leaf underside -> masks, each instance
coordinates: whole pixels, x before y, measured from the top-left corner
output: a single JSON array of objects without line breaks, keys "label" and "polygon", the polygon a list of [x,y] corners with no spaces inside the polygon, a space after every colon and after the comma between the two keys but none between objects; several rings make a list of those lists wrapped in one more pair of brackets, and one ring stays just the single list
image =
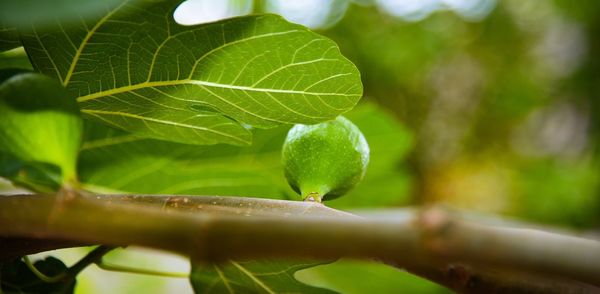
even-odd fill
[{"label": "leaf underside", "polygon": [[353,107],[362,95],[362,87],[358,71],[353,64],[341,55],[335,43],[301,26],[289,23],[276,15],[256,15],[229,19],[196,26],[183,26],[176,23],[172,15],[181,0],[156,2],[144,1],[124,1],[121,5],[108,9],[102,17],[93,20],[83,19],[79,22],[26,30],[21,33],[24,46],[36,69],[57,78],[76,96],[85,115],[109,125],[147,137],[194,144],[210,144],[223,143],[246,145],[251,142],[251,133],[245,125],[267,128],[283,123],[316,123],[331,119]]},{"label": "leaf underside", "polygon": [[195,293],[281,293],[320,293],[325,294],[338,293],[333,291],[315,287],[302,283],[294,278],[294,273],[299,270],[318,265],[323,263],[309,262],[300,263],[294,262],[276,261],[272,260],[270,261],[228,261],[222,264],[193,264],[190,279]]}]

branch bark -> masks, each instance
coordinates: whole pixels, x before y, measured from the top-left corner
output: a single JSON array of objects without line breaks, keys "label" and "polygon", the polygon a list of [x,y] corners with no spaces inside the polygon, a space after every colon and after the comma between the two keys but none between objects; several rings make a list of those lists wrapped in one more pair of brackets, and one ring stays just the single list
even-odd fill
[{"label": "branch bark", "polygon": [[[62,248],[77,247],[84,246],[93,244],[84,244],[80,242],[68,240],[46,239],[37,239],[29,237],[20,238],[4,237],[0,237],[0,262],[15,259],[25,255]],[[2,234],[3,229],[0,229],[0,234]]]},{"label": "branch bark", "polygon": [[[586,293],[600,290],[600,241],[537,230],[476,223],[437,207],[423,210],[410,209],[400,217],[384,217],[364,218],[328,208],[317,203],[233,197],[165,196],[131,195],[96,195],[66,200],[47,195],[0,196],[0,238],[37,238],[112,245],[139,245],[177,252],[202,261],[218,261],[229,259],[284,257],[337,258],[342,257],[373,258],[390,262],[464,292],[469,292],[469,287],[458,288],[452,284],[456,279],[450,278],[448,265],[467,265],[470,275],[489,284],[518,280],[531,289],[540,290],[540,284],[528,283],[514,277],[499,279],[498,272],[525,272],[575,291]],[[472,274],[473,269],[479,270],[479,275]]]}]

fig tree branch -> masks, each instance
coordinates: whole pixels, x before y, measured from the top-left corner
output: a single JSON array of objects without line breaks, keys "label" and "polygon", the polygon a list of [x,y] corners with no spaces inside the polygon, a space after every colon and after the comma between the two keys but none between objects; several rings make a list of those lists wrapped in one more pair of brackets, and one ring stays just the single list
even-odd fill
[{"label": "fig tree branch", "polygon": [[0,196],[0,238],[36,238],[79,242],[83,244],[138,245],[172,251],[189,256],[198,261],[213,262],[229,259],[287,257],[332,258],[346,257],[379,259],[416,272],[443,282],[447,264],[465,264],[470,269],[481,269],[489,277],[489,271],[533,273],[545,279],[573,287],[596,287],[600,285],[600,241],[539,230],[477,223],[440,208],[410,209],[400,217],[358,217],[315,203],[232,197],[214,197],[103,195],[80,197],[66,200],[49,195]]}]

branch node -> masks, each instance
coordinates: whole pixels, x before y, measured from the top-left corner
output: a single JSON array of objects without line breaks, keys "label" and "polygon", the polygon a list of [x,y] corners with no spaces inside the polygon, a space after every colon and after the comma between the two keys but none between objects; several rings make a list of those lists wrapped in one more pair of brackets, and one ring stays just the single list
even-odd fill
[{"label": "branch node", "polygon": [[416,219],[418,227],[421,231],[421,240],[423,248],[433,255],[444,255],[450,251],[450,240],[452,229],[456,224],[447,208],[439,207],[431,207],[423,210]]}]

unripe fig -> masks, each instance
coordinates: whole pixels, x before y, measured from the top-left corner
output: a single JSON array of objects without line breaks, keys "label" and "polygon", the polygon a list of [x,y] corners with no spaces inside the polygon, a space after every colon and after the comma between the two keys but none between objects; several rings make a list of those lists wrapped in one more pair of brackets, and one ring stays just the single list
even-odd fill
[{"label": "unripe fig", "polygon": [[346,193],[359,183],[364,176],[369,159],[369,147],[361,131],[350,120],[340,116],[333,120],[314,125],[296,125],[290,129],[283,145],[282,158],[286,178],[291,187],[306,201],[317,201],[334,199]]},{"label": "unripe fig", "polygon": [[0,86],[0,152],[5,152],[25,162],[53,164],[61,168],[63,184],[74,181],[76,177],[76,161],[80,145],[82,133],[82,122],[79,109],[75,98],[70,95],[59,82],[43,75],[34,73],[22,73],[7,79]]}]

